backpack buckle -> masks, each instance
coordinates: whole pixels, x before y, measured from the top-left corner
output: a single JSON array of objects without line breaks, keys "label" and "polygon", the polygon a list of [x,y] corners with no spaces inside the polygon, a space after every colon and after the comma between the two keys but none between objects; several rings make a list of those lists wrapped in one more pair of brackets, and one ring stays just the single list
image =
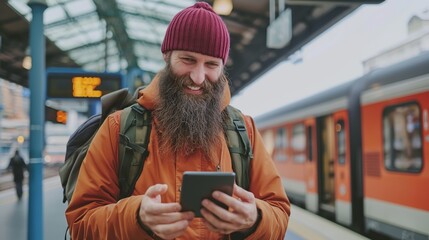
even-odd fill
[{"label": "backpack buckle", "polygon": [[246,129],[244,124],[239,120],[233,120],[233,122],[237,131],[245,131]]},{"label": "backpack buckle", "polygon": [[128,146],[130,143],[130,139],[125,135],[120,133],[119,135],[119,139],[120,143],[121,143],[126,146]]},{"label": "backpack buckle", "polygon": [[131,108],[141,115],[143,115],[145,111],[144,107],[143,109],[139,104],[135,104],[131,106]]}]

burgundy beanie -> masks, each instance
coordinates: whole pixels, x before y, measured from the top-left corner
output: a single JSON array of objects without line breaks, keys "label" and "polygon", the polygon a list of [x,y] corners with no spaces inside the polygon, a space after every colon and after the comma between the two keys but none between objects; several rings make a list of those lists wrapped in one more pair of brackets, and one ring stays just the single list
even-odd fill
[{"label": "burgundy beanie", "polygon": [[225,65],[228,56],[230,45],[230,40],[229,33],[225,24],[221,18],[216,14],[208,3],[204,2],[198,2],[193,5],[181,11],[174,16],[167,29],[161,49],[162,53],[165,53],[172,50],[181,50],[194,52],[222,59]]}]

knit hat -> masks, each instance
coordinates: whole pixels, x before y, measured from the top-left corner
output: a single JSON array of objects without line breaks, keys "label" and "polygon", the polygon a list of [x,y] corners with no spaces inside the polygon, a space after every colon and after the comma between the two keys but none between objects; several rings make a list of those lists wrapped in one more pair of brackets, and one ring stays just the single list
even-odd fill
[{"label": "knit hat", "polygon": [[204,2],[198,2],[193,5],[181,11],[174,16],[167,29],[161,49],[162,53],[163,53],[173,50],[179,50],[190,51],[207,55],[222,59],[225,65],[228,56],[230,45],[230,40],[229,33],[225,24],[221,18],[216,14],[208,3]]}]

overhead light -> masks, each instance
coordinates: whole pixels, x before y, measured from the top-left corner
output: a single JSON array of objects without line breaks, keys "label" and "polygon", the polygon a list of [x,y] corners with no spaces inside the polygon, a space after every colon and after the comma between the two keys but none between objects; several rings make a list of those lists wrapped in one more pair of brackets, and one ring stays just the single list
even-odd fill
[{"label": "overhead light", "polygon": [[22,67],[28,70],[30,70],[32,66],[32,61],[31,56],[25,56],[22,63]]},{"label": "overhead light", "polygon": [[22,62],[22,67],[28,70],[30,70],[32,66],[32,59],[30,55],[30,50],[28,46],[25,52],[25,56]]},{"label": "overhead light", "polygon": [[229,15],[231,12],[233,8],[232,0],[214,0],[213,7],[214,11],[218,14],[221,15]]}]

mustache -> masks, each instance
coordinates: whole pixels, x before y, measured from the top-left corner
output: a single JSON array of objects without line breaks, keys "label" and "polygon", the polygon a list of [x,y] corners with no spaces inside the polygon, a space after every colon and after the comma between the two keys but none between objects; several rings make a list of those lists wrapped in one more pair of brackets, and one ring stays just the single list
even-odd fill
[{"label": "mustache", "polygon": [[204,95],[208,95],[213,93],[214,89],[216,84],[220,84],[218,82],[214,83],[213,83],[207,79],[203,79],[205,80],[200,85],[196,85],[192,79],[191,80],[190,74],[178,75],[174,75],[170,70],[169,74],[169,78],[176,82],[180,87],[184,88],[188,86],[197,86],[202,88],[203,94]]}]

